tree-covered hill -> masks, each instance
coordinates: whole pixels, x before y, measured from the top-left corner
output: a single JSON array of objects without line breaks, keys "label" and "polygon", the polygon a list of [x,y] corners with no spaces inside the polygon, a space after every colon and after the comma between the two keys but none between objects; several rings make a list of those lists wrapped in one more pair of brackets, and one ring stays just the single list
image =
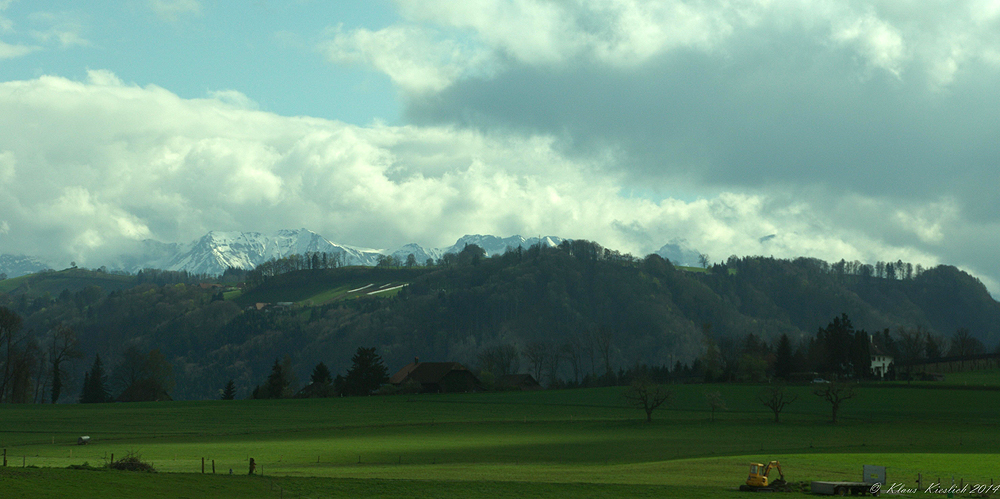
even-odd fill
[{"label": "tree-covered hill", "polygon": [[[573,383],[642,364],[656,366],[692,363],[710,348],[743,341],[749,335],[772,348],[783,334],[802,349],[832,319],[847,313],[856,329],[874,333],[915,331],[941,344],[963,327],[991,351],[1000,339],[1000,306],[977,279],[953,267],[914,270],[902,262],[872,265],[843,261],[833,264],[812,259],[732,258],[698,273],[679,268],[655,254],[639,260],[585,241],[572,241],[555,248],[519,248],[489,259],[473,245],[456,255],[447,255],[434,266],[318,268],[268,266],[245,275],[241,291],[226,292],[201,278],[149,272],[142,276],[115,276],[114,285],[105,288],[96,275],[92,285],[83,285],[78,275],[73,287],[57,292],[51,281],[41,280],[0,293],[0,304],[24,318],[25,345],[34,344],[38,365],[43,364],[58,325],[74,330],[82,356],[70,362],[63,384],[68,398],[77,392],[90,359],[99,353],[107,365],[114,366],[129,346],[142,351],[158,350],[173,365],[174,399],[214,398],[230,378],[242,398],[266,378],[276,359],[286,357],[301,381],[321,361],[334,373],[345,373],[357,347],[376,347],[392,373],[415,357],[428,361],[458,361],[477,369],[526,372]],[[506,348],[517,355],[498,364],[496,354]],[[38,373],[36,391],[45,392],[45,372]]]}]

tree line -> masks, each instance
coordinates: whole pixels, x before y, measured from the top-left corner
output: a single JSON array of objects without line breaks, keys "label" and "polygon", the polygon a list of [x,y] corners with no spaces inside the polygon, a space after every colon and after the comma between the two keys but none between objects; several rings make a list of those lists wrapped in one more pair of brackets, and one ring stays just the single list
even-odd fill
[{"label": "tree line", "polygon": [[[75,396],[90,362],[99,353],[110,373],[131,345],[144,354],[157,349],[174,369],[174,399],[216,398],[223,380],[233,379],[238,392],[248,394],[273,371],[275,358],[290,358],[291,371],[308,372],[321,362],[333,373],[346,373],[357,345],[375,346],[388,367],[398,368],[415,357],[459,362],[497,377],[513,371],[530,373],[546,386],[586,386],[619,384],[636,365],[658,366],[650,371],[716,380],[763,379],[785,364],[791,350],[793,371],[854,370],[860,353],[858,330],[875,337],[874,344],[899,360],[991,350],[1000,339],[1000,309],[979,281],[954,267],[942,266],[892,280],[859,277],[813,259],[731,258],[702,272],[689,272],[654,254],[640,259],[576,239],[554,247],[511,248],[507,253],[487,257],[481,248],[471,245],[456,254],[445,255],[431,266],[324,267],[321,253],[275,265],[270,276],[232,302],[216,291],[181,282],[145,282],[122,290],[83,286],[57,294],[21,292],[0,294],[0,305],[23,320],[13,336],[0,330],[0,369],[4,369],[4,400],[39,401],[50,399],[53,385],[59,385],[60,397]],[[260,310],[247,306],[255,302],[283,301],[282,296],[375,281],[408,283],[395,294]],[[53,346],[60,324],[73,331],[81,357],[58,355],[60,376],[53,376]],[[840,319],[850,317],[849,335],[857,351],[826,349],[826,336],[846,338],[838,326],[826,332],[832,317]],[[218,281],[237,282],[251,272],[229,269]],[[144,273],[143,279],[158,280],[158,273]],[[115,386],[113,396],[118,397],[125,387]]]}]

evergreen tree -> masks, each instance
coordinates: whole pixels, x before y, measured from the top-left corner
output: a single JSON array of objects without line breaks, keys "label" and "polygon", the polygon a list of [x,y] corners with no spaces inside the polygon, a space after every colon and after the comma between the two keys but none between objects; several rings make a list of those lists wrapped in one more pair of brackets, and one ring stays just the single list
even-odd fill
[{"label": "evergreen tree", "polygon": [[776,377],[787,380],[794,369],[793,353],[790,340],[786,334],[782,334],[779,340],[776,352],[774,367]]},{"label": "evergreen tree", "polygon": [[316,365],[309,381],[314,384],[319,384],[328,385],[332,383],[332,374],[322,361]]},{"label": "evergreen tree", "polygon": [[264,392],[260,398],[283,398],[285,391],[290,385],[287,374],[284,370],[281,362],[277,358],[272,367],[272,371],[267,380],[267,382],[262,391]]},{"label": "evergreen tree", "polygon": [[80,403],[103,403],[109,401],[109,394],[107,390],[107,376],[98,353],[89,372],[85,374],[84,384],[80,399]]},{"label": "evergreen tree", "polygon": [[230,379],[227,383],[223,391],[222,400],[235,400],[235,394],[236,390],[234,380]]},{"label": "evergreen tree", "polygon": [[359,347],[356,353],[352,358],[352,366],[344,380],[344,390],[347,395],[369,395],[382,385],[388,382],[388,371],[380,356],[375,353],[375,347],[367,348]]}]

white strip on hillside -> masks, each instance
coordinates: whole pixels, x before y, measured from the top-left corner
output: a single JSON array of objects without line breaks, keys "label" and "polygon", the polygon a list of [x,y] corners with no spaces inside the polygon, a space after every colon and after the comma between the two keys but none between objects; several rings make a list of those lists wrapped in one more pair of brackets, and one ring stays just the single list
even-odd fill
[{"label": "white strip on hillside", "polygon": [[349,292],[347,293],[351,293],[360,291],[370,287],[374,285],[371,283],[362,287],[347,291]]},{"label": "white strip on hillside", "polygon": [[368,295],[372,295],[376,294],[390,291],[398,289],[409,285],[407,284],[402,284],[389,288],[385,289],[381,289],[376,291],[369,292]]}]

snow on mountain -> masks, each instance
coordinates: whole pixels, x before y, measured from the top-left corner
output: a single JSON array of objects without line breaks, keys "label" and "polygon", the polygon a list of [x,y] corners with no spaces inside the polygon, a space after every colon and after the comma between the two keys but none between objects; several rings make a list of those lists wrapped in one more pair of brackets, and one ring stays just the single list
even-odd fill
[{"label": "snow on mountain", "polygon": [[273,234],[264,234],[257,232],[229,232],[213,231],[183,248],[174,257],[157,267],[176,271],[185,270],[192,273],[221,274],[229,267],[251,269],[269,260],[282,258],[297,254],[318,253],[327,253],[344,265],[375,265],[383,252],[379,250],[366,249],[336,244],[307,229],[281,230]]},{"label": "snow on mountain", "polygon": [[424,265],[428,259],[436,260],[448,252],[458,253],[468,244],[476,244],[483,248],[488,256],[504,253],[508,248],[529,247],[540,242],[547,246],[556,246],[564,240],[558,237],[524,238],[518,235],[505,238],[487,235],[466,235],[448,248],[425,248],[412,242],[394,251],[361,248],[334,243],[319,235],[306,229],[282,230],[272,234],[264,234],[257,232],[229,232],[213,231],[194,242],[179,248],[172,258],[150,262],[148,266],[178,271],[183,270],[194,273],[221,274],[229,267],[251,269],[264,262],[297,254],[316,253],[326,253],[338,259],[342,265],[375,266],[381,257],[387,255],[395,257],[400,263],[405,263],[409,255],[413,255],[418,265]]},{"label": "snow on mountain", "polygon": [[700,253],[694,249],[690,248],[686,240],[680,239],[674,239],[659,249],[656,254],[668,260],[673,264],[679,266],[701,266],[699,261]]},{"label": "snow on mountain", "polygon": [[486,256],[492,256],[496,254],[502,254],[506,252],[508,248],[515,249],[519,247],[528,248],[536,244],[540,243],[544,246],[551,247],[557,246],[563,242],[563,238],[548,236],[540,238],[536,237],[526,238],[516,235],[505,238],[489,235],[466,235],[459,239],[453,246],[441,250],[442,254],[447,253],[459,253],[467,245],[475,244],[480,247],[486,252]]},{"label": "snow on mountain", "polygon": [[409,255],[413,255],[416,261],[417,265],[424,265],[428,259],[436,261],[444,254],[441,249],[431,248],[424,248],[419,245],[414,243],[410,243],[391,253],[392,256],[405,265]]},{"label": "snow on mountain", "polygon": [[36,258],[23,255],[4,254],[0,256],[0,274],[4,274],[7,278],[12,278],[38,272],[49,269],[50,267]]},{"label": "snow on mountain", "polygon": [[[393,251],[363,248],[334,243],[320,235],[303,228],[296,230],[281,230],[271,234],[257,232],[213,231],[188,244],[164,243],[152,240],[143,240],[105,264],[110,268],[132,272],[150,268],[214,275],[222,274],[228,267],[251,269],[269,260],[310,253],[325,253],[339,265],[356,266],[375,266],[382,257],[391,256],[404,265],[409,255],[413,255],[418,265],[425,265],[428,259],[436,261],[447,253],[459,253],[467,245],[473,244],[482,248],[488,256],[502,254],[509,249],[528,248],[536,244],[554,248],[566,240],[553,236],[525,238],[517,234],[506,238],[490,235],[466,235],[458,239],[454,245],[444,248],[425,248],[413,242]],[[0,260],[0,272],[12,277],[43,270],[50,267],[37,259],[23,256],[1,255]],[[698,265],[698,252],[687,247],[686,242],[674,240],[662,247],[657,253],[678,265]]]}]

